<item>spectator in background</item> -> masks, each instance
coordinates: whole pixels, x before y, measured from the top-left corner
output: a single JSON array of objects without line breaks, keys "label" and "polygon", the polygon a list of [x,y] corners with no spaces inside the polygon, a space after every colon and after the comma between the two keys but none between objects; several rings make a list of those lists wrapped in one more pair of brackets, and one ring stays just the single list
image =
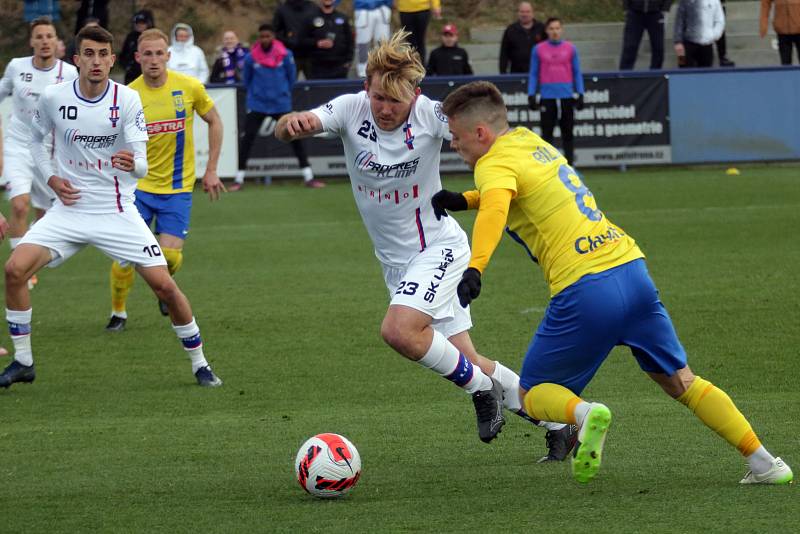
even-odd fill
[{"label": "spectator in background", "polygon": [[132,19],[133,29],[126,37],[118,57],[119,62],[125,71],[124,83],[127,85],[141,74],[141,65],[136,61],[135,56],[138,46],[138,39],[142,32],[155,26],[153,14],[150,10],[143,9],[135,13]]},{"label": "spectator in background", "polygon": [[[254,44],[245,60],[243,79],[247,91],[245,127],[239,143],[239,162],[234,184],[229,187],[228,191],[237,191],[242,188],[250,150],[264,120],[269,117],[276,121],[292,110],[292,89],[296,79],[296,69],[292,53],[276,36],[273,26],[269,24],[262,24],[259,28],[259,41]],[[299,164],[305,185],[312,188],[320,188],[325,186],[324,182],[315,180],[302,141],[296,139],[291,145]]]},{"label": "spectator in background", "polygon": [[354,42],[352,29],[346,15],[334,9],[334,0],[318,0],[318,11],[306,21],[300,40],[301,49],[309,50],[310,68],[309,79],[324,79],[347,78],[354,54]]},{"label": "spectator in background", "polygon": [[300,36],[307,19],[318,12],[318,7],[312,0],[287,0],[278,6],[275,12],[272,25],[274,29],[275,37],[287,48],[292,51],[297,70],[303,74],[306,79],[310,78],[309,50],[303,49],[300,42]]},{"label": "spectator in background", "polygon": [[530,109],[535,110],[541,107],[541,118],[542,138],[554,146],[554,129],[557,121],[560,128],[564,155],[571,166],[574,161],[573,126],[574,122],[574,111],[583,109],[584,84],[579,62],[578,51],[572,43],[562,40],[563,27],[560,19],[555,17],[547,20],[545,24],[548,40],[537,45],[532,52],[529,77],[528,98]]},{"label": "spectator in background", "polygon": [[426,57],[426,39],[427,29],[431,15],[437,20],[441,18],[441,4],[440,0],[397,0],[396,6],[399,13],[401,26],[410,32],[409,43],[416,48],[423,63]]},{"label": "spectator in background", "polygon": [[231,30],[223,32],[223,41],[218,56],[213,65],[210,81],[213,83],[235,84],[241,81],[245,58],[249,52],[249,48],[241,44],[237,34]]},{"label": "spectator in background", "polygon": [[369,49],[374,44],[383,39],[388,40],[390,36],[390,26],[393,0],[354,0],[353,5],[354,9],[357,56],[357,75],[361,78],[366,77],[366,66]]},{"label": "spectator in background", "polygon": [[431,76],[462,75],[472,75],[473,71],[469,61],[467,51],[457,45],[458,34],[456,26],[452,24],[446,24],[442,29],[441,41],[442,45],[432,51],[428,62],[426,75]]},{"label": "spectator in background", "polygon": [[[64,61],[69,64],[74,65],[74,57],[77,53],[76,44],[75,38],[73,38],[69,45],[66,47]],[[90,17],[85,20],[85,25],[78,30],[79,32],[83,27],[100,26],[100,21],[96,18]],[[76,35],[78,33],[76,30]]]},{"label": "spectator in background", "polygon": [[88,24],[89,20],[96,20],[101,27],[108,28],[109,20],[109,11],[108,6],[109,0],[80,0],[80,6],[77,11],[76,18],[75,35]]},{"label": "spectator in background", "polygon": [[676,14],[673,42],[680,67],[711,67],[713,63],[713,45],[718,40],[725,28],[724,14],[719,0],[680,0]]},{"label": "spectator in background", "polygon": [[532,48],[547,38],[544,25],[534,18],[534,10],[532,4],[528,2],[521,2],[518,6],[518,20],[507,27],[502,37],[500,49],[499,66],[499,74],[512,73],[522,73],[529,71]]},{"label": "spectator in background", "polygon": [[623,0],[623,5],[625,12],[625,21],[622,52],[619,66],[619,70],[633,70],[642,38],[645,29],[647,31],[651,49],[650,69],[661,69],[663,65],[664,51],[665,12],[669,11],[673,0]]},{"label": "spectator in background", "polygon": [[25,21],[29,23],[36,19],[44,16],[48,17],[54,22],[60,21],[60,9],[59,0],[24,0],[23,16]]},{"label": "spectator in background", "polygon": [[761,0],[759,35],[763,38],[767,35],[770,12],[774,3],[773,26],[778,37],[779,57],[782,65],[792,65],[792,46],[796,46],[799,63],[800,61],[800,0]]},{"label": "spectator in background", "polygon": [[208,82],[209,74],[209,70],[205,55],[202,49],[194,44],[194,39],[192,27],[184,23],[177,23],[173,28],[171,33],[172,45],[169,47],[170,57],[167,64],[167,68],[193,77],[204,83]]},{"label": "spectator in background", "polygon": [[[724,30],[720,38],[716,42],[717,54],[720,67],[735,67],[735,63],[727,57],[727,53],[726,34]],[[727,20],[726,0],[721,0],[722,7],[724,16]]]}]

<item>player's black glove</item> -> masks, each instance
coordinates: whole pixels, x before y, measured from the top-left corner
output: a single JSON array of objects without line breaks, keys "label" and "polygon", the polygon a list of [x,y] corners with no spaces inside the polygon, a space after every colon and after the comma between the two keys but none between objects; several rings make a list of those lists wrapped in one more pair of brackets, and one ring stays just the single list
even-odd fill
[{"label": "player's black glove", "polygon": [[445,190],[442,190],[433,195],[431,202],[437,220],[441,220],[442,216],[449,216],[446,210],[453,211],[463,211],[468,209],[467,201],[463,194],[457,192],[453,192]]},{"label": "player's black glove", "polygon": [[539,107],[539,102],[536,96],[537,95],[529,95],[528,98],[528,104],[530,109],[533,110],[537,110]]},{"label": "player's black glove", "polygon": [[584,107],[584,96],[583,94],[579,94],[575,99],[574,105],[575,109],[581,111]]},{"label": "player's black glove", "polygon": [[465,309],[471,302],[479,296],[481,288],[481,273],[477,269],[469,267],[463,274],[462,278],[457,287],[457,292],[460,304]]}]

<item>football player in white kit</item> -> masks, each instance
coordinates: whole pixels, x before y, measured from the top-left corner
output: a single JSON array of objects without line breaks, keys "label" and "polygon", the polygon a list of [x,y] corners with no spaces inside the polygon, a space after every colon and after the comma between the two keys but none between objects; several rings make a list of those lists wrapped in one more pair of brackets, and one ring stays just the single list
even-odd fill
[{"label": "football player in white kit", "polygon": [[[9,195],[11,205],[9,241],[12,249],[16,247],[20,239],[28,229],[28,216],[31,204],[36,211],[36,218],[40,218],[52,204],[55,194],[46,184],[46,178],[41,175],[30,152],[32,135],[31,126],[38,99],[48,85],[74,80],[78,76],[76,67],[56,58],[57,34],[50,17],[40,17],[30,22],[30,44],[34,55],[11,59],[0,82],[0,102],[10,95],[13,100],[12,115],[5,132],[3,173],[10,186]],[[46,144],[51,150],[52,136],[48,135]]]},{"label": "football player in white kit", "polygon": [[[166,262],[156,239],[135,208],[134,195],[136,180],[147,174],[146,144],[148,137],[144,113],[138,92],[109,80],[109,73],[115,58],[112,49],[113,36],[99,25],[82,29],[76,37],[77,54],[74,59],[81,73],[73,82],[48,86],[40,99],[33,118],[32,154],[37,164],[58,198],[53,207],[27,232],[5,265],[6,315],[15,353],[14,360],[0,375],[0,387],[7,387],[16,382],[33,382],[35,375],[30,337],[32,312],[26,280],[45,265],[55,267],[90,243],[115,260],[132,263],[160,300],[167,303],[175,332],[188,354],[196,380],[201,386],[218,386],[223,383],[212,371],[203,354],[201,336],[189,303],[168,272]],[[56,138],[55,169],[44,143],[44,138],[52,129]]]},{"label": "football player in white kit", "polygon": [[[323,133],[340,137],[343,142],[348,171],[355,200],[382,267],[391,302],[381,327],[381,334],[386,343],[404,356],[434,371],[471,393],[475,405],[480,439],[489,443],[504,425],[503,405],[525,417],[517,393],[519,377],[508,368],[478,354],[467,332],[472,325],[469,311],[458,304],[456,288],[470,260],[470,250],[466,234],[452,217],[436,218],[431,203],[432,196],[442,189],[439,168],[442,140],[450,138],[447,120],[438,104],[420,93],[419,85],[426,72],[418,54],[406,41],[407,32],[399,31],[369,52],[364,92],[340,96],[314,110],[289,114],[281,118],[276,127],[276,137],[284,142]],[[556,424],[555,429],[567,429],[560,433],[562,449],[570,438],[570,427]]]}]

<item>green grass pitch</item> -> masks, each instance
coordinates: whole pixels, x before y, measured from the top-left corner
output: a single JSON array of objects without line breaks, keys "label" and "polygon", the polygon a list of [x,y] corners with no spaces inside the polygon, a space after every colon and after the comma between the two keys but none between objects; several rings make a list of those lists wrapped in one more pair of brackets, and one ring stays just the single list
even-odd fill
[{"label": "green grass pitch", "polygon": [[[602,471],[590,485],[576,484],[567,464],[536,465],[544,450],[544,432],[511,415],[501,437],[489,446],[477,440],[472,402],[460,389],[393,353],[378,336],[388,296],[347,182],[333,180],[327,189],[312,191],[290,182],[248,187],[213,204],[196,193],[192,228],[178,282],[191,301],[204,338],[206,354],[226,385],[214,391],[197,387],[181,347],[145,284],[138,278],[129,302],[128,330],[114,335],[103,331],[109,314],[108,260],[96,250],[83,251],[60,268],[41,272],[33,296],[33,343],[38,375],[35,383],[0,391],[0,531],[5,532],[644,532],[780,532],[798,529],[797,487],[739,487],[745,467],[742,457],[642,374],[627,350],[614,350],[583,397],[604,402],[615,412]],[[800,168],[753,165],[730,177],[719,168],[586,172],[585,181],[610,219],[639,241],[696,372],[729,392],[768,448],[800,472],[798,366],[800,339]],[[473,307],[473,337],[479,350],[517,370],[548,299],[541,273],[518,246],[505,238],[484,277],[482,294]],[[318,501],[304,493],[294,479],[293,458],[302,441],[318,432],[341,432],[357,445],[363,460],[363,476],[349,497],[335,502]],[[469,177],[446,177],[446,188],[468,189]],[[457,218],[471,232],[472,214]]]}]

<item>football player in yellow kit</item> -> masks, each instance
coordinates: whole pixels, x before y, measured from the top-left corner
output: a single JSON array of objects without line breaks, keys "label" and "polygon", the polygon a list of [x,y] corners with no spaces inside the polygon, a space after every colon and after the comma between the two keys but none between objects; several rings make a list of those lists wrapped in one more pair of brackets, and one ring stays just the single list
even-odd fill
[{"label": "football player in yellow kit", "polygon": [[792,482],[792,470],[779,458],[773,457],[762,445],[750,425],[725,392],[692,372],[669,316],[648,273],[644,256],[633,239],[600,212],[591,193],[557,150],[525,127],[510,128],[502,95],[492,83],[481,81],[460,86],[443,101],[443,111],[449,120],[452,146],[473,170],[477,190],[457,193],[442,190],[431,199],[438,216],[446,216],[446,210],[478,209],[472,236],[472,257],[457,290],[461,304],[465,307],[480,294],[482,276],[504,230],[540,265],[550,287],[551,301],[526,354],[520,376],[520,393],[526,412],[538,419],[579,425],[578,443],[571,466],[578,482],[589,482],[599,470],[604,444],[612,413],[604,404],[582,400],[579,396],[614,346],[627,345],[643,370],[671,396],[686,406],[706,425],[739,450],[750,467],[741,483],[783,484]]},{"label": "football player in yellow kit", "polygon": [[[149,226],[155,218],[155,232],[172,276],[179,270],[183,262],[182,246],[188,234],[193,188],[196,180],[194,155],[193,124],[195,112],[209,125],[209,154],[207,167],[201,183],[213,202],[225,188],[216,172],[223,134],[223,124],[212,100],[201,83],[194,78],[166,69],[169,58],[168,37],[159,29],[148,29],[140,35],[135,59],[142,65],[142,75],[128,85],[139,93],[143,105],[149,138],[147,145],[148,174],[139,181],[136,192],[136,207]],[[133,265],[114,262],[111,269],[112,314],[106,329],[110,331],[124,330],[127,319],[126,302],[134,281]],[[159,301],[159,309],[163,315],[168,314],[165,305]]]}]

